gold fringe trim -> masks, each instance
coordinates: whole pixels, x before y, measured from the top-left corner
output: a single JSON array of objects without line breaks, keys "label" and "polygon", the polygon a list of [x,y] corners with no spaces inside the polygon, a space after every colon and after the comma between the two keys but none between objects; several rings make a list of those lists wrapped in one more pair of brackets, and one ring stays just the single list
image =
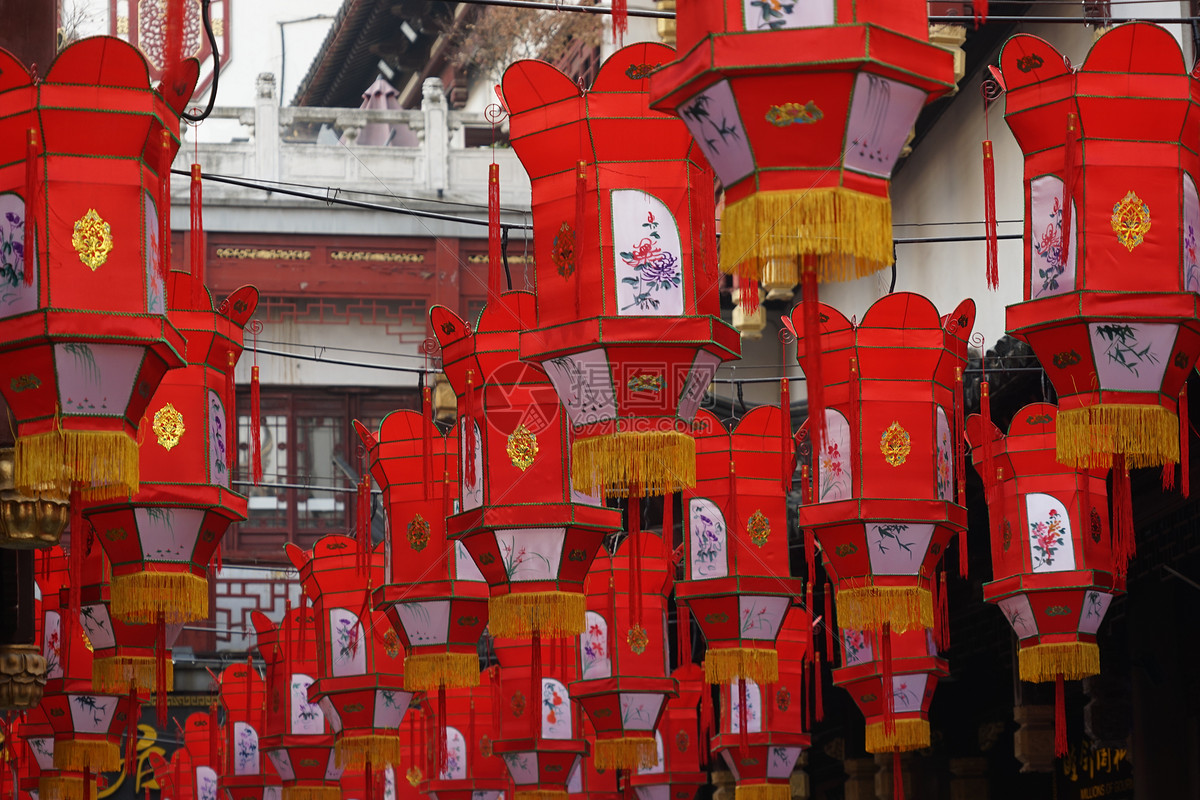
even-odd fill
[{"label": "gold fringe trim", "polygon": [[565,790],[515,790],[513,800],[568,800],[569,796]]},{"label": "gold fringe trim", "polygon": [[581,593],[550,591],[546,592],[513,593],[489,598],[489,630],[494,638],[525,638],[537,631],[542,635],[551,638],[558,638],[581,635],[585,629],[586,596]]},{"label": "gold fringe trim", "polygon": [[296,786],[283,786],[281,800],[341,800],[341,789],[339,785],[308,786],[304,785]]},{"label": "gold fringe trim", "polygon": [[891,735],[885,734],[883,722],[871,722],[866,725],[865,738],[865,748],[868,753],[883,753],[895,750],[906,751],[923,749],[929,747],[931,741],[930,726],[927,720],[914,718],[897,718],[895,722],[894,731]]},{"label": "gold fringe trim", "polygon": [[404,662],[404,678],[405,688],[410,691],[425,691],[434,690],[442,686],[449,688],[466,688],[479,686],[479,657],[473,653],[420,653],[407,656]]},{"label": "gold fringe trim", "polygon": [[1056,458],[1061,464],[1078,467],[1111,467],[1113,454],[1124,454],[1128,468],[1137,468],[1161,466],[1166,463],[1178,463],[1180,457],[1178,417],[1161,406],[1105,403],[1086,407],[1059,411],[1056,424]]},{"label": "gold fringe trim", "polygon": [[82,486],[86,499],[99,500],[130,496],[137,493],[139,486],[139,454],[136,440],[124,432],[56,430],[30,436],[18,437],[15,444],[14,480],[18,491],[28,496],[47,491],[65,498],[72,486]]},{"label": "gold fringe trim", "polygon": [[643,496],[660,495],[677,492],[696,486],[696,461],[695,440],[684,432],[671,431],[621,432],[574,440],[572,448],[571,479],[575,490],[591,494],[603,490],[607,497],[624,497],[632,485],[639,486]]},{"label": "gold fringe trim", "polygon": [[209,618],[209,595],[207,579],[187,573],[145,571],[128,575],[114,576],[111,582],[110,612],[120,620],[136,623],[156,623],[161,612],[166,623],[184,623]]},{"label": "gold fringe trim", "polygon": [[[791,262],[796,284],[795,263],[800,256],[816,256],[819,280],[824,281],[847,281],[873,273],[893,263],[891,198],[871,195],[840,187],[758,192],[725,207],[721,222],[720,268],[722,272],[759,280],[770,262]],[[787,266],[782,266],[775,279],[787,279]]]},{"label": "gold fringe trim", "polygon": [[56,769],[70,771],[81,771],[88,768],[93,772],[110,772],[120,770],[122,762],[120,748],[113,742],[102,740],[72,740],[57,741],[55,745],[53,762]]},{"label": "gold fringe trim", "polygon": [[343,736],[336,739],[334,745],[335,764],[340,768],[355,770],[362,769],[369,762],[373,765],[396,764],[401,762],[400,741],[395,733],[391,735],[379,735],[375,734],[356,736]]},{"label": "gold fringe trim", "polygon": [[[93,661],[92,670],[93,689],[98,692],[107,693],[118,693],[127,692],[132,681],[140,691],[151,692],[156,689],[156,658],[137,656],[115,656],[106,658],[98,658]],[[168,691],[173,690],[173,661],[168,658],[164,660],[166,676],[166,687]]]},{"label": "gold fringe trim", "polygon": [[612,739],[595,739],[593,750],[594,766],[599,769],[624,769],[628,770],[652,768],[658,764],[657,748],[655,740],[652,735],[647,737],[627,737]]},{"label": "gold fringe trim", "polygon": [[1021,680],[1038,683],[1056,680],[1057,675],[1062,674],[1065,680],[1078,680],[1101,673],[1098,643],[1076,642],[1053,642],[1024,647],[1019,650],[1019,672]]},{"label": "gold fringe trim", "polygon": [[791,796],[790,784],[737,784],[735,790],[735,800],[790,800]]},{"label": "gold fringe trim", "polygon": [[778,656],[776,651],[771,649],[739,648],[709,649],[705,655],[704,668],[706,681],[711,684],[727,684],[740,678],[750,679],[759,685],[776,683],[779,679]]},{"label": "gold fringe trim", "polygon": [[932,595],[928,589],[910,586],[865,586],[839,589],[836,594],[837,620],[840,627],[849,629],[879,631],[886,625],[890,625],[893,632],[901,633],[912,629],[933,627]]},{"label": "gold fringe trim", "polygon": [[[84,789],[82,777],[77,777],[58,775],[47,775],[39,778],[38,787],[38,794],[39,800],[84,800]],[[88,791],[88,800],[97,800],[97,785],[94,776]]]}]

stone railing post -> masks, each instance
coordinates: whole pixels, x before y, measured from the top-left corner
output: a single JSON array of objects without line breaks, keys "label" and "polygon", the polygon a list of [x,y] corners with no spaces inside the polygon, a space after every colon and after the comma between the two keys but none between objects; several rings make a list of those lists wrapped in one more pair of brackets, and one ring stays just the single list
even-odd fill
[{"label": "stone railing post", "polygon": [[279,178],[280,143],[279,110],[276,92],[276,79],[272,73],[260,73],[256,82],[256,90],[254,128],[256,178],[275,181]]},{"label": "stone railing post", "polygon": [[441,78],[432,77],[425,80],[422,87],[422,102],[421,107],[424,114],[424,145],[426,162],[428,189],[441,198],[448,184],[449,160],[449,133],[448,106]]}]

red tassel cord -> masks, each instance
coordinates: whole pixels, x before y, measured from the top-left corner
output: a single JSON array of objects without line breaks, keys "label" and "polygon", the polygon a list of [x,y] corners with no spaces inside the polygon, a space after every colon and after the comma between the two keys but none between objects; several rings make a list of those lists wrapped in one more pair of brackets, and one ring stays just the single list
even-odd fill
[{"label": "red tassel cord", "polygon": [[488,275],[489,299],[495,300],[507,289],[503,265],[502,236],[500,221],[500,200],[499,167],[495,162],[489,165],[488,182],[488,266]]},{"label": "red tassel cord", "polygon": [[138,737],[138,722],[140,714],[140,700],[137,685],[131,682],[128,703],[128,723],[126,732],[125,751],[125,775],[134,775]]},{"label": "red tassel cord", "polygon": [[1068,112],[1067,117],[1066,135],[1064,145],[1064,158],[1063,181],[1061,253],[1060,266],[1065,268],[1069,260],[1069,250],[1071,235],[1073,228],[1073,187],[1075,176],[1075,141],[1078,135],[1077,126],[1077,118],[1074,112]]},{"label": "red tassel cord", "polygon": [[159,612],[156,627],[155,657],[156,661],[155,666],[156,719],[159,730],[165,728],[167,724],[167,698],[168,694],[166,662],[169,657],[166,642],[166,629],[162,612]]},{"label": "red tassel cord", "polygon": [[1116,574],[1122,577],[1126,576],[1128,564],[1136,553],[1132,513],[1132,502],[1129,471],[1126,465],[1124,455],[1118,454],[1113,457],[1112,471],[1113,483],[1112,549]]},{"label": "red tassel cord", "polygon": [[1064,757],[1067,753],[1068,748],[1065,711],[1065,694],[1064,677],[1061,673],[1056,676],[1055,687],[1055,757]]},{"label": "red tassel cord", "polygon": [[986,279],[988,288],[994,291],[998,289],[998,215],[997,211],[995,167],[992,141],[986,139],[983,143],[983,162],[985,202],[984,207],[986,251]]},{"label": "red tassel cord", "polygon": [[371,762],[368,760],[365,765],[365,800],[374,800],[374,772]]},{"label": "red tassel cord", "polygon": [[628,15],[627,0],[612,0],[612,32],[614,41],[618,47],[622,47],[624,35],[628,32]]},{"label": "red tassel cord", "polygon": [[734,287],[737,292],[738,303],[746,313],[751,314],[756,312],[759,306],[759,282],[751,278],[739,276],[734,276]]},{"label": "red tassel cord", "polygon": [[890,625],[885,624],[879,635],[881,644],[882,660],[883,726],[885,734],[892,735],[895,731],[895,708],[892,647]]},{"label": "red tassel cord", "polygon": [[227,368],[225,374],[225,394],[226,398],[225,419],[225,460],[228,478],[232,479],[236,455],[236,424],[237,426],[235,377],[236,357],[231,350],[227,355]]},{"label": "red tassel cord", "polygon": [[807,585],[810,587],[816,583],[816,567],[817,555],[814,531],[809,527],[804,530],[804,536],[805,556],[807,564]]},{"label": "red tassel cord", "polygon": [[466,482],[469,487],[473,487],[477,480],[475,459],[477,442],[475,436],[474,409],[474,375],[473,370],[467,369],[466,376],[465,407],[461,425],[466,446],[465,451]]},{"label": "red tassel cord", "polygon": [[[849,400],[850,434],[850,452],[857,452],[862,440],[860,427],[861,397],[862,399],[860,374],[858,366],[857,357],[851,357],[849,365]],[[854,493],[853,485],[850,492]]]},{"label": "red tassel cord", "polygon": [[191,175],[189,204],[190,210],[190,273],[196,280],[195,289],[197,301],[203,298],[202,288],[206,281],[205,238],[202,215],[202,193],[201,166],[195,162],[191,166]]},{"label": "red tassel cord", "polygon": [[587,178],[586,163],[580,159],[577,163],[576,181],[574,247],[571,255],[568,275],[574,275],[576,286],[576,312],[579,313],[585,305],[583,294],[585,290],[584,283],[575,272],[580,256],[584,249],[584,234],[587,222],[586,215]]},{"label": "red tassel cord", "polygon": [[824,590],[824,620],[826,647],[826,657],[832,668],[837,662],[834,642],[836,628],[833,613],[833,594],[831,584],[826,582]]},{"label": "red tassel cord", "polygon": [[714,733],[714,713],[712,695],[712,688],[707,684],[703,684],[703,690],[701,695],[700,712],[700,720],[701,732],[705,737],[710,736]]},{"label": "red tassel cord", "polygon": [[811,731],[813,726],[812,713],[812,700],[810,696],[810,675],[811,669],[809,659],[811,654],[806,652],[801,662],[800,696],[801,700],[801,715],[803,728]]},{"label": "red tassel cord", "polygon": [[610,623],[608,626],[607,647],[611,658],[612,654],[616,653],[618,636],[617,635],[618,624],[617,623],[617,601],[615,585],[612,571],[610,570],[610,576],[608,598],[608,608]]},{"label": "red tassel cord", "polygon": [[[418,725],[417,718],[419,714],[419,710],[415,710],[410,712],[407,716],[409,724],[409,755],[411,763],[414,767],[418,764],[419,754],[416,733]],[[496,710],[493,716],[494,726],[498,726],[499,715],[498,705],[495,705]],[[495,741],[499,736],[493,731],[492,741]]]},{"label": "red tassel cord", "polygon": [[748,747],[749,739],[749,732],[747,684],[745,678],[739,678],[737,687],[739,704],[738,705],[739,747],[744,753]]},{"label": "red tassel cord", "polygon": [[434,475],[433,460],[433,429],[432,388],[424,385],[422,392],[423,413],[422,428],[422,460],[423,478],[422,482],[425,500],[431,499],[432,495]]},{"label": "red tassel cord", "polygon": [[680,666],[692,663],[691,624],[690,613],[688,607],[682,604],[677,604],[676,609],[678,663]]},{"label": "red tassel cord", "polygon": [[[476,713],[474,696],[469,701],[468,742],[465,755],[468,759],[468,770],[473,771],[479,763],[481,756],[478,750],[480,742],[476,734]],[[498,713],[498,708],[494,713]]]},{"label": "red tassel cord", "polygon": [[819,652],[814,647],[813,652],[814,659],[813,664],[814,696],[815,721],[819,722],[824,719],[823,696],[822,660]]},{"label": "red tassel cord", "polygon": [[532,650],[533,654],[532,665],[530,672],[530,689],[527,707],[530,711],[530,736],[536,740],[540,738],[541,730],[542,678],[541,668],[542,656],[541,636],[540,631],[535,630],[532,636]]},{"label": "red tassel cord", "polygon": [[904,793],[901,755],[899,749],[893,749],[892,779],[893,777],[893,800],[904,800],[905,795]]},{"label": "red tassel cord", "polygon": [[955,463],[958,505],[966,507],[966,467],[967,457],[965,451],[965,407],[963,370],[961,366],[956,368],[956,376],[954,392],[954,412],[955,416],[954,447],[951,453]]},{"label": "red tassel cord", "polygon": [[795,466],[795,458],[792,425],[789,379],[783,378],[780,385],[781,437],[781,458],[782,488],[785,493],[792,489]]},{"label": "red tassel cord", "polygon": [[251,389],[250,438],[250,454],[252,479],[255,486],[261,485],[263,477],[263,466],[261,436],[261,397],[260,374],[258,365],[254,364],[251,369]]},{"label": "red tassel cord", "polygon": [[943,569],[939,574],[939,597],[941,602],[941,606],[938,623],[941,627],[941,648],[942,652],[947,652],[950,648],[950,631],[948,607],[947,582],[946,573]]},{"label": "red tassel cord", "polygon": [[642,582],[643,576],[641,558],[641,503],[640,486],[634,484],[630,489],[628,502],[629,520],[629,529],[631,568],[630,572],[631,586],[630,610],[631,614],[631,627],[640,627],[642,623]]},{"label": "red tassel cord", "polygon": [[171,205],[170,201],[172,150],[172,139],[169,131],[164,128],[161,132],[158,168],[159,184],[158,218],[159,226],[159,271],[165,287],[170,268],[171,249],[170,210]]},{"label": "red tassel cord", "polygon": [[38,138],[36,129],[29,129],[27,133],[25,167],[25,227],[23,245],[23,279],[26,286],[32,286],[36,269],[37,231],[36,221],[38,214],[36,207],[38,166]]},{"label": "red tassel cord", "polygon": [[813,460],[817,463],[824,452],[825,430],[825,412],[824,387],[822,375],[822,350],[817,276],[814,265],[805,263],[801,271],[803,331],[805,352],[804,367],[808,400],[809,430],[812,441]]},{"label": "red tassel cord", "polygon": [[447,735],[447,694],[445,684],[440,684],[438,690],[438,708],[437,712],[438,738],[438,772],[439,776],[446,772],[448,759],[448,749],[446,745]]},{"label": "red tassel cord", "polygon": [[72,489],[70,495],[70,547],[69,556],[70,574],[68,578],[68,604],[66,618],[62,623],[62,658],[64,674],[71,674],[71,657],[77,629],[80,628],[81,600],[80,594],[83,571],[83,558],[86,536],[85,530],[87,525],[83,517],[84,504],[79,489]]}]

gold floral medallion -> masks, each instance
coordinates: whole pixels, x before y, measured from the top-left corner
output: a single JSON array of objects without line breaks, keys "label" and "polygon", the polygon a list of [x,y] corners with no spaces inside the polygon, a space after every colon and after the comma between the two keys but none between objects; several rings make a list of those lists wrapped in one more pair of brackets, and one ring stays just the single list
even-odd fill
[{"label": "gold floral medallion", "polygon": [[632,652],[638,655],[642,654],[647,649],[649,638],[646,629],[640,625],[634,625],[627,631],[627,642]]},{"label": "gold floral medallion", "polygon": [[182,415],[171,403],[167,403],[154,414],[152,428],[160,445],[169,451],[177,445],[185,431],[184,419]]},{"label": "gold floral medallion", "polygon": [[755,545],[760,548],[768,541],[770,533],[770,525],[769,520],[763,512],[759,508],[749,517],[747,525],[747,531],[751,541]]},{"label": "gold floral medallion", "polygon": [[99,216],[95,209],[89,209],[84,216],[75,222],[72,237],[72,245],[77,252],[82,263],[94,271],[105,263],[113,245],[110,225]]},{"label": "gold floral medallion", "polygon": [[429,540],[430,530],[430,523],[424,519],[420,513],[417,513],[409,523],[407,529],[407,540],[413,550],[419,552],[425,548]]},{"label": "gold floral medallion", "polygon": [[1129,191],[1118,203],[1114,204],[1111,220],[1111,225],[1119,243],[1126,247],[1130,252],[1144,241],[1145,236],[1151,228],[1151,220],[1149,208],[1133,191]]},{"label": "gold floral medallion", "polygon": [[522,422],[508,438],[506,452],[513,465],[522,471],[531,466],[538,453],[538,444],[535,436]]},{"label": "gold floral medallion", "polygon": [[887,463],[892,466],[902,465],[906,460],[911,450],[910,434],[900,425],[898,421],[894,421],[881,436],[880,449]]}]

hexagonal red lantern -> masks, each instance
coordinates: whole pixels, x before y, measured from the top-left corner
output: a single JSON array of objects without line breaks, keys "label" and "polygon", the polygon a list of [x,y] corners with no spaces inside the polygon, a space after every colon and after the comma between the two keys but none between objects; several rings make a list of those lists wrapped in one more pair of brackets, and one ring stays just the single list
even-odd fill
[{"label": "hexagonal red lantern", "polygon": [[400,762],[400,740],[396,734],[413,693],[404,690],[403,659],[399,638],[383,616],[370,607],[371,587],[383,583],[383,553],[380,545],[366,553],[358,540],[344,536],[326,536],[316,542],[308,554],[293,544],[286,545],[287,554],[300,573],[300,581],[313,603],[320,675],[308,690],[310,700],[317,700],[334,732],[336,764],[343,769],[378,768]]},{"label": "hexagonal red lantern", "polygon": [[526,292],[509,292],[487,303],[474,330],[449,310],[437,305],[429,313],[434,332],[441,344],[443,368],[458,397],[461,510],[447,520],[448,535],[464,545],[490,587],[489,628],[495,637],[575,636],[583,632],[586,604],[582,583],[605,535],[620,528],[619,511],[602,507],[601,499],[571,489],[568,423],[548,378],[538,367],[519,361],[518,332],[534,325],[534,297]]},{"label": "hexagonal red lantern", "polygon": [[[20,780],[21,788],[26,789],[38,800],[84,800],[84,773],[58,769],[54,762],[55,745],[54,730],[47,719],[45,711],[39,706],[26,712],[20,728],[20,737],[26,745],[27,753],[18,755],[18,764],[25,758],[29,777],[22,776]],[[88,775],[89,784],[86,796],[88,800],[97,800],[96,773]]]},{"label": "hexagonal red lantern", "polygon": [[810,732],[806,730],[801,700],[804,695],[805,661],[812,661],[812,617],[804,608],[794,607],[788,611],[778,638],[779,666],[778,680],[762,685],[748,679],[735,681],[722,688],[720,732],[712,739],[712,753],[720,754],[735,777],[737,800],[785,800],[790,797],[790,777],[802,750],[810,745]]},{"label": "hexagonal red lantern", "polygon": [[[967,341],[974,319],[974,303],[968,299],[943,319],[928,299],[911,293],[890,293],[874,303],[856,325],[832,307],[821,304],[820,369],[826,380],[825,431],[800,511],[800,527],[814,533],[835,590],[839,624],[845,628],[903,631],[934,626],[932,589],[936,565],[953,535],[966,531],[965,486],[961,454],[962,372],[966,365]],[[809,339],[801,336],[796,349],[802,369],[810,371]]]},{"label": "hexagonal red lantern", "polygon": [[1024,300],[1008,308],[1007,323],[1010,334],[1031,344],[1058,395],[1057,458],[1070,466],[1115,465],[1121,480],[1126,468],[1178,463],[1181,437],[1176,417],[1177,398],[1200,353],[1200,332],[1195,293],[1200,291],[1200,268],[1195,241],[1200,227],[1200,198],[1196,186],[1200,157],[1187,143],[1200,136],[1200,121],[1193,112],[1200,77],[1188,72],[1178,43],[1168,31],[1152,24],[1132,23],[1114,28],[1096,41],[1082,66],[1075,67],[1048,42],[1027,34],[1011,37],[1001,52],[1000,65],[1007,88],[1005,118],[1025,156]]},{"label": "hexagonal red lantern", "polygon": [[587,581],[588,609],[586,630],[578,637],[579,679],[571,684],[572,698],[579,704],[595,729],[591,761],[596,768],[604,770],[646,768],[658,764],[654,733],[665,711],[667,700],[677,692],[676,680],[666,676],[668,661],[666,638],[666,595],[670,593],[672,580],[667,570],[668,560],[661,536],[645,533],[628,535],[616,555],[605,554],[594,562]]},{"label": "hexagonal red lantern", "polygon": [[708,784],[708,775],[702,770],[701,759],[706,735],[704,715],[697,710],[701,707],[702,696],[710,691],[700,666],[688,663],[675,670],[672,674],[678,685],[678,696],[667,701],[667,708],[654,734],[657,752],[657,765],[637,769],[628,779],[640,800],[693,800],[700,787]]},{"label": "hexagonal red lantern", "polygon": [[356,421],[356,430],[366,446],[373,476],[381,488],[390,526],[385,548],[386,583],[374,590],[374,607],[384,610],[405,647],[405,687],[413,691],[478,685],[479,668],[478,643],[488,620],[488,586],[463,544],[446,539],[446,521],[458,492],[458,435],[444,435],[433,425],[428,408],[425,414],[404,410],[393,412],[383,419],[377,438]]},{"label": "hexagonal red lantern", "polygon": [[789,575],[785,481],[792,479],[791,432],[778,407],[762,406],[751,410],[730,433],[712,413],[702,409],[695,420],[699,485],[683,495],[687,577],[676,584],[676,601],[686,606],[706,638],[705,676],[710,683],[726,683],[744,676],[765,685],[779,680],[775,641],[794,598],[801,596],[802,581]]},{"label": "hexagonal red lantern", "polygon": [[266,724],[259,740],[261,748],[266,752],[282,782],[281,800],[340,800],[339,780],[342,772],[334,757],[334,736],[329,732],[321,706],[309,701],[309,689],[319,668],[315,614],[311,608],[289,609],[278,627],[259,611],[252,612],[251,617],[257,636],[257,647],[267,666],[266,682],[267,700]]},{"label": "hexagonal red lantern", "polygon": [[99,37],[78,42],[61,52],[38,82],[10,53],[0,51],[0,150],[10,155],[0,173],[3,251],[0,257],[0,372],[6,376],[0,388],[17,423],[15,482],[25,494],[48,488],[84,488],[91,499],[121,496],[139,491],[137,427],[165,371],[182,364],[183,340],[166,317],[166,263],[162,258],[160,206],[170,179],[168,168],[179,144],[179,114],[190,96],[197,72],[195,60],[182,63],[158,91],[151,90],[146,61],[135,48],[115,38]]},{"label": "hexagonal red lantern", "polygon": [[250,286],[237,290],[216,310],[200,280],[186,273],[172,272],[169,284],[169,316],[183,333],[192,362],[167,376],[154,394],[140,432],[143,437],[140,452],[142,488],[130,498],[91,505],[82,513],[94,526],[112,566],[111,609],[114,615],[131,622],[185,622],[208,617],[207,567],[229,523],[245,518],[247,500],[230,489],[227,451],[228,409],[232,407],[232,372],[243,349],[243,328],[257,307],[257,290]]},{"label": "hexagonal red lantern", "polygon": [[219,776],[218,787],[225,800],[279,800],[281,789],[279,777],[270,761],[264,757],[259,745],[261,737],[266,731],[265,683],[247,658],[247,663],[229,665],[219,675],[219,701],[224,708],[223,747],[228,756]]},{"label": "hexagonal red lantern", "polygon": [[674,54],[668,47],[642,42],[615,52],[601,67],[590,90],[582,91],[570,78],[542,61],[519,61],[505,71],[502,92],[510,114],[510,140],[531,178],[537,276],[537,318],[521,336],[521,356],[544,366],[573,426],[571,483],[582,492],[665,494],[695,485],[695,449],[689,427],[718,364],[740,354],[738,333],[720,319],[715,263],[713,173],[681,122],[649,107],[648,74]]}]

